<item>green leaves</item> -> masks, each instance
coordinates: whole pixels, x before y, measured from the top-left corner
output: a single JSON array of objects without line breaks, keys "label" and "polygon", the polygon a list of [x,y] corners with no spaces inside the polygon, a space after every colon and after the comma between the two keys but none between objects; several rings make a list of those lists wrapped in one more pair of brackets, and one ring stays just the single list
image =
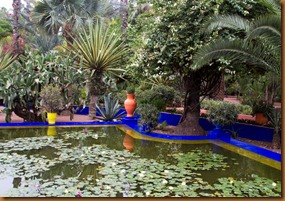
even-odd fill
[{"label": "green leaves", "polygon": [[103,97],[104,99],[104,106],[102,109],[96,102],[96,107],[101,117],[95,117],[101,119],[102,119],[105,121],[111,121],[114,119],[119,118],[125,115],[125,113],[123,110],[122,112],[118,114],[118,113],[121,108],[121,107],[117,98],[113,96],[113,98],[111,93],[107,94],[109,95]]}]

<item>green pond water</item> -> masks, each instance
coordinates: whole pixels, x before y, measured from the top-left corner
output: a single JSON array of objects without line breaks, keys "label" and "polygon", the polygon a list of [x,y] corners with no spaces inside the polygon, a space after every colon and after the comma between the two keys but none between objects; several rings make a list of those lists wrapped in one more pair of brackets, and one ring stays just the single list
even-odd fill
[{"label": "green pond water", "polygon": [[79,195],[83,197],[219,197],[281,197],[281,171],[223,148],[214,144],[205,142],[195,144],[187,144],[171,142],[164,142],[136,139],[125,133],[117,127],[60,127],[14,128],[0,129],[0,197],[74,197]]}]

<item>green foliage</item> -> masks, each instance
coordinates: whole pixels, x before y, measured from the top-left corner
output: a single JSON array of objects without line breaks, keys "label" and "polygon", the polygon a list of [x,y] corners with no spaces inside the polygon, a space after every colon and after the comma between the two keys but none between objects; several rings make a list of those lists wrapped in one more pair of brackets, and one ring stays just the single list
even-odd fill
[{"label": "green foliage", "polygon": [[[218,105],[223,103],[223,101],[219,101],[211,99],[203,99],[203,101],[201,103],[201,109],[210,110],[210,109],[218,106]],[[242,104],[232,104],[232,105],[237,108],[236,109],[239,115],[240,114],[244,114],[248,115],[252,114],[252,110],[251,106]]]},{"label": "green foliage", "polygon": [[165,130],[168,125],[166,121],[167,120],[163,121],[160,125],[159,123],[158,129],[163,130]]},{"label": "green foliage", "polygon": [[96,116],[96,118],[101,119],[105,121],[112,121],[113,119],[120,118],[125,115],[124,111],[118,114],[118,113],[121,108],[121,107],[117,98],[113,97],[111,93],[110,93],[106,96],[104,96],[104,106],[102,109],[97,103],[96,106],[97,111],[98,109],[99,114],[101,117]]},{"label": "green foliage", "polygon": [[232,125],[237,121],[238,113],[237,109],[234,104],[229,103],[225,102],[220,102],[215,106],[213,107],[208,110],[208,116],[209,120],[213,122],[214,124],[222,126],[228,126]]},{"label": "green foliage", "polygon": [[262,101],[258,101],[260,102],[255,102],[252,107],[252,114],[254,115],[258,113],[262,113],[266,116],[268,117],[272,112],[273,112],[274,108],[273,104],[269,104]]},{"label": "green foliage", "polygon": [[138,103],[147,104],[151,104],[155,106],[159,111],[164,111],[167,105],[172,105],[173,103],[176,92],[172,87],[160,85],[155,85],[151,88],[146,90],[141,90],[137,91],[136,96],[137,97],[136,99]]},{"label": "green foliage", "polygon": [[81,88],[84,83],[84,72],[80,69],[75,69],[70,66],[75,60],[68,56],[62,57],[55,52],[50,52],[46,54],[42,54],[38,52],[27,52],[26,56],[20,56],[20,62],[14,62],[12,68],[7,68],[0,75],[0,86],[2,90],[0,90],[0,96],[4,98],[4,102],[8,110],[7,111],[6,116],[12,111],[17,112],[15,113],[26,121],[41,121],[42,118],[38,117],[39,109],[39,93],[42,87],[51,84],[55,85],[61,88],[64,101],[65,109],[69,109],[71,110],[74,104],[82,105],[85,102],[80,101],[80,91],[75,91],[69,96],[69,86],[72,85],[77,88]]},{"label": "green foliage", "polygon": [[149,130],[148,130],[149,132],[156,127],[158,123],[157,123],[160,113],[160,112],[154,105],[146,103],[142,103],[144,104],[139,104],[139,106],[137,110],[138,114],[140,114],[140,123],[143,125],[150,126]]},{"label": "green foliage", "polygon": [[86,77],[89,82],[90,101],[89,105],[91,110],[89,115],[93,117],[97,116],[94,114],[95,110],[96,101],[96,96],[101,95],[105,93],[108,85],[106,83],[104,78],[108,78],[114,76],[118,76],[118,78],[123,71],[124,70],[119,67],[124,56],[127,50],[123,42],[121,41],[121,37],[114,32],[111,32],[102,21],[100,22],[97,20],[95,23],[89,22],[88,27],[83,27],[78,37],[74,38],[74,43],[67,47],[68,51],[72,52],[74,56],[80,58],[80,62],[75,64],[76,67],[79,67],[87,70],[88,73]]},{"label": "green foliage", "polygon": [[13,63],[16,57],[11,54],[12,53],[8,51],[6,52],[3,51],[3,47],[4,46],[0,45],[0,72],[9,66]]},{"label": "green foliage", "polygon": [[40,96],[40,108],[44,111],[52,113],[56,113],[63,109],[64,107],[64,100],[61,93],[61,89],[59,87],[51,85],[50,85],[43,87],[43,88],[39,94]]},{"label": "green foliage", "polygon": [[128,94],[134,94],[135,92],[135,88],[132,84],[131,86],[128,86],[127,89],[126,89]]},{"label": "green foliage", "polygon": [[12,34],[13,32],[12,28],[10,24],[11,23],[5,20],[1,19],[0,20],[0,41],[3,37],[4,38]]}]

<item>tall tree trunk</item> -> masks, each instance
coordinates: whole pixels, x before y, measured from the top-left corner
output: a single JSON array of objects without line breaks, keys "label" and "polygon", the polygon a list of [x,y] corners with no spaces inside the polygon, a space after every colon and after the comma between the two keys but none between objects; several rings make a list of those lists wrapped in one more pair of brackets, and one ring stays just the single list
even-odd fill
[{"label": "tall tree trunk", "polygon": [[101,74],[97,74],[96,76],[95,72],[91,78],[90,77],[89,90],[90,95],[89,112],[89,118],[92,119],[96,118],[96,104],[98,100],[98,96],[104,94],[106,90],[106,87],[102,79],[102,75]]},{"label": "tall tree trunk", "polygon": [[13,9],[13,26],[12,24],[13,32],[13,38],[14,42],[13,47],[13,54],[15,55],[19,55],[21,53],[19,41],[20,36],[19,31],[19,18],[21,10],[21,0],[13,0],[13,5],[12,3]]},{"label": "tall tree trunk", "polygon": [[184,135],[204,135],[207,133],[200,127],[199,123],[200,113],[200,97],[201,83],[201,79],[199,75],[199,72],[192,72],[190,75],[185,78],[184,82],[186,91],[186,95],[184,100],[184,113],[182,117],[181,122],[176,128],[175,133],[178,133]]},{"label": "tall tree trunk", "polygon": [[123,12],[122,21],[122,29],[123,37],[125,38],[127,37],[126,33],[126,29],[128,25],[128,20],[127,22],[128,18],[128,0],[121,0],[121,2],[125,4],[126,8],[127,9]]}]

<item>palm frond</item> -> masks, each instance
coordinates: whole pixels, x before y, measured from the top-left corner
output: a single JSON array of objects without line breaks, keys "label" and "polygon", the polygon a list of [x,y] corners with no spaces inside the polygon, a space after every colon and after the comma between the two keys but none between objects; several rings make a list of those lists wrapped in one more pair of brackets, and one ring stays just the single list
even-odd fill
[{"label": "palm frond", "polygon": [[228,28],[236,30],[241,30],[246,31],[249,29],[250,23],[245,19],[237,15],[228,15],[224,16],[220,15],[215,15],[209,20],[205,23],[203,32],[209,33],[218,28]]},{"label": "palm frond", "polygon": [[281,7],[280,0],[260,0],[262,4],[266,6],[270,12],[274,14],[279,14],[280,16],[281,12]]},{"label": "palm frond", "polygon": [[257,43],[256,44],[246,43],[242,40],[229,41],[227,40],[218,40],[208,45],[203,47],[194,55],[193,60],[193,64],[192,69],[199,69],[204,65],[212,61],[212,60],[216,60],[221,58],[229,60],[234,64],[245,63],[249,65],[253,65],[259,68],[267,70],[274,71],[279,74],[281,73],[281,67],[279,57],[274,53],[276,52],[271,53],[266,45]]},{"label": "palm frond", "polygon": [[281,48],[281,16],[277,15],[267,15],[256,19],[251,25],[250,28],[247,33],[247,39],[250,40],[254,39],[258,37],[262,37],[262,38],[267,40],[270,41],[271,44],[279,48],[280,46]]}]

